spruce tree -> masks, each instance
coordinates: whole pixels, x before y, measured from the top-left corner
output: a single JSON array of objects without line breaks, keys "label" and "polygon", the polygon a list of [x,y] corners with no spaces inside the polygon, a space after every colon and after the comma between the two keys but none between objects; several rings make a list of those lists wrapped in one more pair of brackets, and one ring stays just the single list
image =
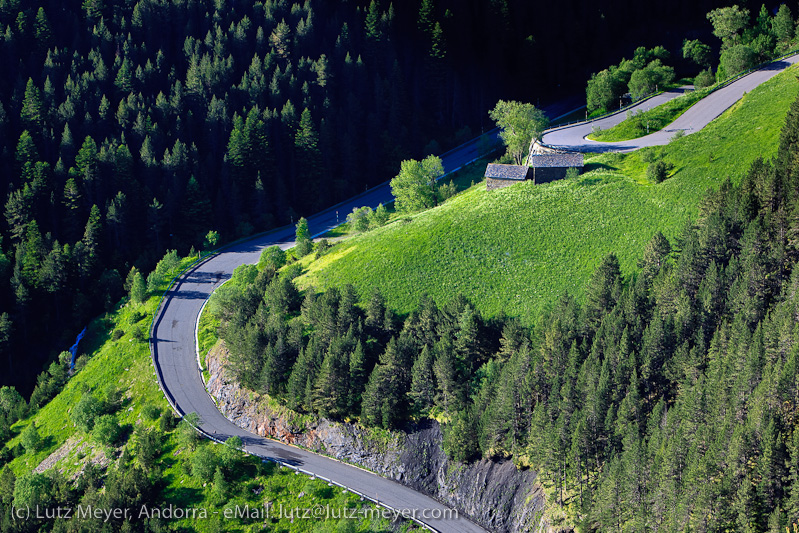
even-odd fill
[{"label": "spruce tree", "polygon": [[420,415],[424,416],[434,404],[435,394],[435,383],[433,371],[433,364],[434,360],[432,352],[429,347],[425,345],[413,365],[411,372],[411,386],[408,394],[413,404],[414,412]]},{"label": "spruce tree", "polygon": [[298,257],[303,257],[311,252],[313,246],[307,220],[302,216],[297,223],[295,235],[295,246]]},{"label": "spruce tree", "polygon": [[143,275],[139,272],[135,272],[132,279],[130,289],[130,298],[132,302],[139,304],[143,303],[147,297],[147,287]]}]

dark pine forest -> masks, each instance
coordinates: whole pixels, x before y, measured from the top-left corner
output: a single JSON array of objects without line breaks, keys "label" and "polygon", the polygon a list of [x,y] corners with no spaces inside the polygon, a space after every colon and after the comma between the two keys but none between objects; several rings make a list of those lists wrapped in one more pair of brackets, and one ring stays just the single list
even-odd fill
[{"label": "dark pine forest", "polygon": [[536,3],[508,0],[389,2],[264,1],[259,2],[172,0],[88,0],[75,2],[0,0],[0,171],[4,212],[0,255],[0,384],[12,384],[29,395],[44,364],[68,345],[90,317],[112,306],[124,292],[124,281],[133,266],[148,272],[167,249],[203,248],[205,235],[213,229],[227,240],[286,224],[394,176],[402,159],[444,150],[491,127],[486,112],[502,97],[543,104],[582,93],[586,78],[640,45],[662,44],[677,52],[684,36],[704,36],[709,30],[704,14],[721,3],[676,1],[660,7],[633,1]]},{"label": "dark pine forest", "polygon": [[799,98],[791,106],[775,159],[754,161],[739,186],[726,181],[701,201],[697,220],[689,220],[673,243],[658,232],[646,246],[636,273],[624,278],[615,254],[606,255],[587,285],[583,302],[565,294],[529,329],[510,316],[483,317],[467,299],[458,295],[442,305],[422,296],[416,310],[401,318],[390,310],[378,290],[358,305],[358,294],[352,286],[300,293],[290,280],[300,269],[291,267],[278,274],[270,262],[239,267],[231,282],[215,293],[209,309],[222,321],[220,331],[230,351],[229,367],[238,381],[301,412],[378,427],[403,429],[430,416],[443,421],[443,448],[450,457],[464,462],[479,458],[508,458],[537,472],[552,507],[563,506],[580,531],[759,532],[780,533],[799,519],[799,347]]}]

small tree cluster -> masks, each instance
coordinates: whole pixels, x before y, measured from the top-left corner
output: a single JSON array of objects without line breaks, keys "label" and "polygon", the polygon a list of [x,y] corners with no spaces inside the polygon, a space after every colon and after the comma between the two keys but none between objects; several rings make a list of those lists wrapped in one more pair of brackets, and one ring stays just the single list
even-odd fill
[{"label": "small tree cluster", "polygon": [[364,232],[370,229],[381,227],[386,224],[389,218],[389,214],[387,209],[381,202],[377,208],[373,210],[367,206],[356,208],[347,216],[347,221],[350,227],[351,231],[358,233]]},{"label": "small tree cluster", "polygon": [[664,64],[670,57],[669,52],[660,45],[650,50],[643,47],[637,48],[631,60],[623,59],[620,63],[593,75],[588,82],[586,90],[588,111],[593,114],[614,109],[621,104],[621,100],[625,92],[630,92],[634,99],[639,99],[671,83],[674,79],[674,72],[673,68]]},{"label": "small tree cluster", "polygon": [[269,269],[275,272],[281,268],[286,264],[286,254],[277,244],[264,249],[259,257],[258,268],[261,270]]}]

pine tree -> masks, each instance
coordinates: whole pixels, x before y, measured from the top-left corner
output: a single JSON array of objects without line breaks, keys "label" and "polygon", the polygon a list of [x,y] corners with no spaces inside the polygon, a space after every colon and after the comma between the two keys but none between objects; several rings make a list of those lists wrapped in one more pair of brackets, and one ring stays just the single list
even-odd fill
[{"label": "pine tree", "polygon": [[361,400],[367,376],[367,369],[366,358],[361,340],[358,340],[355,349],[349,356],[349,377],[350,381],[349,392],[349,413],[355,413],[360,412]]},{"label": "pine tree", "polygon": [[432,352],[427,345],[425,345],[413,365],[411,372],[411,386],[408,394],[412,401],[415,413],[424,416],[434,404],[436,386],[433,371],[433,364],[434,360]]},{"label": "pine tree", "polygon": [[600,265],[590,279],[586,292],[585,314],[587,325],[593,330],[597,329],[603,316],[612,309],[619,299],[621,290],[621,275],[619,262],[615,254],[611,253],[604,257]]},{"label": "pine tree", "polygon": [[142,273],[136,271],[132,279],[129,296],[132,302],[140,304],[146,300],[147,296],[147,288]]},{"label": "pine tree", "polygon": [[344,350],[343,342],[339,339],[333,342],[328,350],[315,381],[314,399],[313,404],[314,408],[321,416],[337,418],[343,417],[347,412],[349,400],[348,393],[349,364],[348,355]]},{"label": "pine tree", "polygon": [[37,49],[40,54],[44,55],[50,47],[52,39],[52,31],[43,7],[39,7],[34,24],[34,28],[36,44]]},{"label": "pine tree", "polygon": [[298,257],[303,257],[311,252],[313,245],[308,227],[308,221],[303,217],[301,217],[296,225],[295,240],[295,244]]},{"label": "pine tree", "polygon": [[16,167],[22,180],[25,181],[32,181],[36,174],[36,165],[38,158],[38,153],[32,137],[28,131],[24,130],[20,136],[16,149],[15,155]]},{"label": "pine tree", "polygon": [[216,467],[213,479],[213,497],[214,501],[217,505],[221,505],[227,501],[230,483],[226,479],[220,467]]},{"label": "pine tree", "polygon": [[38,136],[42,134],[44,123],[44,114],[41,93],[30,77],[27,81],[20,117],[24,127]]},{"label": "pine tree", "polygon": [[78,262],[79,274],[83,280],[89,279],[96,267],[99,259],[98,254],[102,228],[100,211],[96,204],[92,206],[89,217],[86,223],[84,233],[80,243],[82,245],[78,254]]},{"label": "pine tree", "polygon": [[[315,198],[319,198],[319,192],[324,189],[324,185],[321,181],[322,173],[322,167],[321,152],[319,146],[319,137],[309,109],[305,108],[301,115],[294,139],[297,165],[297,175],[300,182],[302,191],[304,196],[311,195]],[[317,202],[313,202],[308,206],[315,211],[318,207]]]},{"label": "pine tree", "polygon": [[650,280],[657,275],[665,264],[671,252],[671,247],[669,242],[662,233],[658,231],[647,244],[644,250],[643,256],[638,265],[642,270],[642,274],[646,279]]}]

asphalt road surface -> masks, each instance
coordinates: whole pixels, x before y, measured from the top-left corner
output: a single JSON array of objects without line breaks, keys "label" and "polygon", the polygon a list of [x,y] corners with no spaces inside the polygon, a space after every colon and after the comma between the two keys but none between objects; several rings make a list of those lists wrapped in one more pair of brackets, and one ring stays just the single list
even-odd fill
[{"label": "asphalt road surface", "polygon": [[[769,64],[712,93],[689,109],[663,130],[633,140],[616,142],[603,142],[593,141],[586,138],[593,130],[594,125],[604,130],[623,121],[626,117],[626,111],[595,121],[591,121],[552,130],[544,134],[542,142],[550,146],[586,152],[628,152],[644,147],[664,145],[668,143],[677,131],[682,130],[688,135],[700,130],[739,100],[743,95],[787,68],[799,60],[799,54]],[[680,95],[684,88],[662,94],[629,109],[634,112],[650,109],[658,102],[662,103]]]}]

